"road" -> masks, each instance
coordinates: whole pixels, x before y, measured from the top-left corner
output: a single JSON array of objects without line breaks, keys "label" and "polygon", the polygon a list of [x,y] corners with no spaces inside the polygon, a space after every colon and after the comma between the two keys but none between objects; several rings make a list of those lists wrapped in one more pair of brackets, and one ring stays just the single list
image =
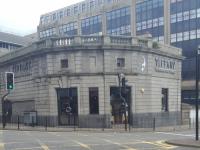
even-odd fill
[{"label": "road", "polygon": [[163,141],[171,139],[184,138],[194,138],[194,135],[192,131],[176,132],[144,132],[124,133],[102,132],[101,133],[89,132],[50,132],[28,131],[20,131],[4,130],[0,130],[0,150],[192,150],[196,148],[181,147],[165,144]]}]

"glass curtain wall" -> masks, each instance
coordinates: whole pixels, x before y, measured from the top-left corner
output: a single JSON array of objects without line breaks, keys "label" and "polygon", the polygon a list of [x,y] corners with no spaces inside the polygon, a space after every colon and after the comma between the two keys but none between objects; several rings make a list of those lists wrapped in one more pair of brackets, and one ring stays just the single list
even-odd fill
[{"label": "glass curtain wall", "polygon": [[155,41],[165,42],[164,41],[164,4],[163,0],[143,0],[145,1],[136,4],[136,33],[137,35],[141,35],[145,34],[150,33]]}]

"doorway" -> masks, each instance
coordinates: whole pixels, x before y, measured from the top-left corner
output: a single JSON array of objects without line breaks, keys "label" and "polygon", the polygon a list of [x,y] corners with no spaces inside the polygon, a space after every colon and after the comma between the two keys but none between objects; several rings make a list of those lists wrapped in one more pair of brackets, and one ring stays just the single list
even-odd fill
[{"label": "doorway", "polygon": [[[111,115],[111,124],[124,124],[125,122],[124,114],[125,110],[123,105],[123,101],[120,97],[120,91],[119,87],[110,87],[110,99],[111,113],[112,117]],[[127,118],[129,123],[130,123],[131,102],[131,87],[126,87],[126,91],[122,92],[122,97],[124,97],[127,103],[128,111]]]},{"label": "doorway", "polygon": [[59,88],[55,90],[57,90],[57,94],[58,110],[58,119],[59,125],[77,125],[78,121],[78,103],[77,88]]}]

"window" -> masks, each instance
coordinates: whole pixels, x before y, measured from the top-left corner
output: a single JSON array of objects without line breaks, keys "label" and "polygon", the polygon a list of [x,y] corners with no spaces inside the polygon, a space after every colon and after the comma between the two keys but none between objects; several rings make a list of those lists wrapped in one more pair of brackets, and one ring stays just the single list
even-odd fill
[{"label": "window", "polygon": [[68,68],[68,59],[62,59],[61,62],[61,68]]},{"label": "window", "polygon": [[196,18],[196,10],[190,10],[190,19],[192,19]]},{"label": "window", "polygon": [[190,39],[196,39],[196,30],[192,30],[191,32],[190,30]]},{"label": "window", "polygon": [[[107,25],[107,33],[111,35],[130,35],[131,31],[128,29],[130,29],[129,27],[131,23],[130,22],[131,18],[130,20],[130,7],[126,7],[122,8],[114,10],[111,11],[106,13]],[[144,23],[142,23],[142,28],[145,28],[146,30],[146,22]],[[138,27],[138,31],[139,29],[141,27]]]},{"label": "window", "polygon": [[91,1],[90,4],[90,9],[93,9],[94,7],[94,3],[95,5],[94,1]]},{"label": "window", "polygon": [[67,9],[67,16],[70,16],[70,9]]},{"label": "window", "polygon": [[184,41],[189,40],[189,32],[187,31],[183,33],[183,39]]},{"label": "window", "polygon": [[83,13],[86,9],[86,4],[84,2],[82,5],[82,11]]},{"label": "window", "polygon": [[71,35],[69,36],[73,35],[77,35],[78,26],[77,22],[71,22],[67,24],[65,24],[59,27],[59,33],[62,35]]},{"label": "window", "polygon": [[57,17],[55,12],[52,16],[52,19],[53,21],[56,20],[56,16]]},{"label": "window", "polygon": [[200,16],[200,8],[198,9],[197,10],[197,18],[199,18]]},{"label": "window", "polygon": [[102,16],[100,15],[96,15],[98,16],[93,16],[89,18],[83,19],[81,22],[81,27],[82,35],[86,35],[97,34],[99,35],[101,31],[102,33]]},{"label": "window", "polygon": [[60,20],[63,16],[63,11],[60,11],[59,14],[59,18]]},{"label": "window", "polygon": [[[176,14],[172,14],[174,15],[171,15],[171,23],[175,23],[176,21]],[[188,14],[188,16],[189,16],[189,15]]]},{"label": "window", "polygon": [[56,35],[56,29],[55,28],[52,28],[42,31],[41,30],[39,34],[40,38],[40,39],[53,36],[54,35]]},{"label": "window", "polygon": [[200,29],[197,29],[197,38],[200,38]]},{"label": "window", "polygon": [[171,43],[177,42],[176,41],[176,36],[177,38],[176,34],[171,34]]},{"label": "window", "polygon": [[117,58],[117,67],[125,67],[125,58]]},{"label": "window", "polygon": [[183,41],[183,33],[181,32],[182,33],[177,33],[177,42],[182,41]]},{"label": "window", "polygon": [[75,6],[74,9],[74,14],[77,14],[78,12],[78,6]]},{"label": "window", "polygon": [[99,103],[98,88],[96,87],[91,87],[93,88],[89,88],[89,102],[90,110],[90,114],[99,114]]},{"label": "window", "polygon": [[183,19],[185,20],[189,20],[189,11],[187,11],[183,13]]},{"label": "window", "polygon": [[165,112],[169,111],[168,110],[168,89],[166,88],[162,88],[162,100],[161,101],[162,105],[162,109],[161,110]]},{"label": "window", "polygon": [[177,14],[177,22],[179,22],[183,20],[183,15],[182,17],[183,14],[181,13],[183,12]]}]

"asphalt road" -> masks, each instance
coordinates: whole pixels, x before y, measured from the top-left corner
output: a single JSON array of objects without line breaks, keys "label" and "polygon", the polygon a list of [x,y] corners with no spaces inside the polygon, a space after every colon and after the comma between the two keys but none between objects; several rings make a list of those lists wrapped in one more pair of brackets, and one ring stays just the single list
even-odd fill
[{"label": "asphalt road", "polygon": [[192,150],[196,148],[181,147],[165,144],[163,141],[171,139],[190,138],[194,138],[194,135],[192,131],[176,132],[144,132],[124,133],[102,132],[103,133],[87,132],[50,132],[28,131],[18,131],[0,130],[0,150]]}]

